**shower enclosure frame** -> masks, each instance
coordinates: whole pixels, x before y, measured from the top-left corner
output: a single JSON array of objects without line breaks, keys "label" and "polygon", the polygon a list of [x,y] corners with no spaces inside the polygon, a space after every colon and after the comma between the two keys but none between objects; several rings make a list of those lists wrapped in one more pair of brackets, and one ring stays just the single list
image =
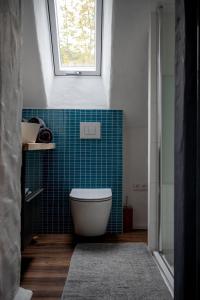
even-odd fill
[{"label": "shower enclosure frame", "polygon": [[156,13],[156,34],[157,40],[156,38],[157,60],[157,101],[157,137],[158,141],[157,146],[157,161],[158,165],[157,170],[157,214],[157,249],[153,252],[157,263],[162,273],[166,283],[173,297],[174,285],[174,274],[173,270],[162,252],[162,241],[161,218],[161,187],[162,181],[161,177],[162,177],[161,171],[162,165],[161,161],[162,143],[162,53],[161,49],[162,27],[162,18],[163,6],[158,6]]},{"label": "shower enclosure frame", "polygon": [[200,299],[200,200],[200,126],[199,69],[200,71],[199,36],[199,3],[183,0],[175,1],[176,8],[175,13],[175,124],[175,180],[174,185],[175,189],[174,206],[174,279],[168,270],[162,256],[159,252],[159,202],[158,159],[159,155],[158,138],[158,84],[157,80],[158,72],[158,61],[156,54],[158,51],[158,20],[159,10],[151,14],[149,41],[149,89],[148,130],[149,134],[148,151],[149,162],[148,175],[148,247],[154,254],[154,256],[169,286],[170,276],[174,282],[174,296],[176,300]]}]

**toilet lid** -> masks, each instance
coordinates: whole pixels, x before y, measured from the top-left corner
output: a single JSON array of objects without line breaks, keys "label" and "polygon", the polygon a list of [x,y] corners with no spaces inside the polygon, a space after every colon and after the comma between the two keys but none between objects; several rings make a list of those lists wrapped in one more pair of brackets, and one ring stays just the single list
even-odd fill
[{"label": "toilet lid", "polygon": [[90,200],[104,200],[108,199],[109,200],[112,196],[112,190],[108,188],[103,188],[101,189],[72,189],[70,195],[71,198],[76,199],[80,201],[83,200],[83,201]]}]

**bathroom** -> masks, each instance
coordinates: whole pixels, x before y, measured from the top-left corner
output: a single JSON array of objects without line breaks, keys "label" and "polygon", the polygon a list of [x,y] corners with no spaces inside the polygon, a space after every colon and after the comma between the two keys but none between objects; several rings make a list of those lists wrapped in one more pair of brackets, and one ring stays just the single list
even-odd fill
[{"label": "bathroom", "polygon": [[0,96],[1,110],[0,195],[0,220],[3,229],[0,235],[0,300],[57,299],[182,299],[176,278],[183,279],[180,265],[177,261],[177,239],[179,235],[174,215],[179,220],[177,199],[182,195],[177,186],[177,156],[178,129],[176,121],[179,117],[175,103],[178,96],[175,68],[177,61],[178,40],[176,33],[181,17],[188,17],[180,9],[182,1],[168,0],[16,0],[2,1],[0,21],[5,31],[0,29],[0,39],[2,44],[0,78],[2,89]]}]

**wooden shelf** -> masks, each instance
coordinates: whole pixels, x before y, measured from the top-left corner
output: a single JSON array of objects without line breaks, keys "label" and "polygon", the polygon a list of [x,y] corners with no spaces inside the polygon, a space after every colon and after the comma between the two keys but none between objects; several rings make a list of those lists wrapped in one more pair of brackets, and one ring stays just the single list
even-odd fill
[{"label": "wooden shelf", "polygon": [[25,151],[43,150],[48,150],[55,149],[56,146],[55,143],[26,143],[28,144],[23,144],[22,149]]}]

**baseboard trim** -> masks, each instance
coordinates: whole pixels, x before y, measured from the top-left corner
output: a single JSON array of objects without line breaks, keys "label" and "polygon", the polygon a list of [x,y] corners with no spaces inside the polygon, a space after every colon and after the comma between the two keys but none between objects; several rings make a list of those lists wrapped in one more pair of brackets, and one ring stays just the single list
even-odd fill
[{"label": "baseboard trim", "polygon": [[144,224],[145,225],[141,224],[139,225],[135,225],[133,226],[133,230],[148,230],[148,226]]}]

